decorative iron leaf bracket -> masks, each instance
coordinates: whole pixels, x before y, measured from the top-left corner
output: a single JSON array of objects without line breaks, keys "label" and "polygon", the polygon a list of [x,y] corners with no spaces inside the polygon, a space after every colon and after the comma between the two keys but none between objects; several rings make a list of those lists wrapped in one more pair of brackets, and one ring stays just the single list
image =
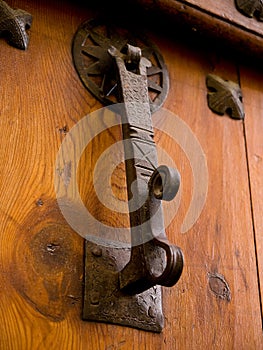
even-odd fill
[{"label": "decorative iron leaf bracket", "polygon": [[207,95],[208,103],[209,108],[214,112],[220,115],[227,113],[234,119],[243,119],[245,115],[242,100],[242,93],[239,85],[234,82],[223,79],[213,74],[209,74],[206,79],[206,84],[209,91]]},{"label": "decorative iron leaf bracket", "polygon": [[[177,170],[163,166],[158,167],[156,147],[153,138],[154,133],[152,124],[148,90],[147,71],[151,67],[151,62],[143,56],[140,48],[124,43],[121,51],[104,40],[107,59],[113,62],[113,67],[116,77],[118,101],[124,107],[117,111],[121,115],[125,157],[126,179],[128,196],[131,239],[131,248],[124,248],[98,244],[87,240],[85,244],[85,280],[83,318],[87,320],[99,321],[120,324],[156,332],[163,330],[164,322],[162,304],[161,285],[171,287],[177,282],[181,275],[183,267],[183,255],[180,248],[169,243],[165,233],[161,200],[170,200],[174,198],[179,188],[180,182],[180,176]],[[75,65],[78,70],[80,59],[78,52],[75,45],[74,55]],[[102,42],[97,36],[93,31],[93,37]],[[94,50],[89,47],[88,51],[94,54]]]},{"label": "decorative iron leaf bracket", "polygon": [[259,21],[263,21],[263,4],[262,0],[235,0],[236,6],[238,10],[246,16],[252,18],[253,16],[257,18]]},{"label": "decorative iron leaf bracket", "polygon": [[32,23],[32,16],[27,12],[23,10],[19,9],[13,9],[9,7],[5,1],[0,0],[0,35],[5,36],[10,44],[11,45],[19,49],[23,50],[27,49],[29,41],[29,37],[26,30],[30,28]]}]

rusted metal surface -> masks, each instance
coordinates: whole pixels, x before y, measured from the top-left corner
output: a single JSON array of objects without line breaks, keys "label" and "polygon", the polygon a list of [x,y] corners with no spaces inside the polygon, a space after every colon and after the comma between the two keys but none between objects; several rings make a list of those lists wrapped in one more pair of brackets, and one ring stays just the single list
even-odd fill
[{"label": "rusted metal surface", "polygon": [[[156,147],[153,138],[154,133],[152,124],[148,93],[146,68],[150,66],[150,61],[143,57],[139,48],[128,46],[128,52],[126,56],[121,54],[116,48],[110,48],[110,53],[115,59],[119,78],[120,102],[123,102],[124,110],[121,114],[122,118],[122,125],[123,139],[129,142],[124,143],[127,188],[129,203],[132,248],[130,261],[120,273],[120,287],[129,293],[133,294],[141,292],[157,284],[167,286],[173,286],[181,275],[183,264],[183,258],[180,249],[168,243],[165,234],[161,201],[156,196],[151,179],[158,166]],[[174,192],[175,196],[179,187],[179,176],[176,172],[173,176],[178,180]],[[126,69],[129,64],[133,65],[133,72]]]},{"label": "rusted metal surface", "polygon": [[162,56],[157,48],[146,36],[141,33],[137,33],[134,29],[119,27],[110,22],[103,22],[99,19],[94,19],[85,22],[80,26],[75,35],[73,43],[73,57],[75,66],[81,80],[85,87],[101,102],[106,105],[118,102],[118,91],[115,71],[114,70],[114,62],[108,52],[108,49],[113,46],[120,51],[124,49],[127,43],[139,46],[142,50],[142,55],[151,61],[151,67],[147,67],[147,79],[151,110],[153,112],[157,110],[163,103],[167,95],[169,87],[169,80],[167,70]]},{"label": "rusted metal surface", "polygon": [[155,332],[160,332],[164,324],[164,319],[162,311],[162,301],[161,286],[156,286],[142,293],[133,295],[128,295],[119,289],[119,272],[129,260],[130,252],[128,248],[114,248],[99,246],[93,242],[86,241],[85,264],[85,283],[84,302],[83,317],[84,319],[124,325]]},{"label": "rusted metal surface", "polygon": [[23,10],[19,9],[13,9],[7,5],[6,1],[0,1],[0,35],[6,37],[9,44],[19,49],[23,50],[27,49],[29,41],[29,37],[27,33],[27,29],[31,28],[32,20],[32,16],[27,12]]},{"label": "rusted metal surface", "polygon": [[225,80],[215,75],[211,74],[207,76],[206,83],[208,90],[209,90],[207,96],[209,108],[214,112],[220,115],[227,113],[234,119],[243,119],[245,116],[244,109],[242,101],[242,93],[240,87],[237,83],[231,81]]},{"label": "rusted metal surface", "polygon": [[[170,200],[174,198],[179,188],[180,182],[180,176],[176,169],[171,169],[165,166],[158,167],[156,146],[153,139],[154,133],[151,116],[151,111],[160,107],[167,92],[167,85],[157,93],[153,101],[149,93],[149,87],[153,87],[148,78],[148,74],[164,74],[162,68],[154,66],[148,58],[149,54],[149,48],[144,51],[140,48],[129,44],[127,39],[115,37],[113,43],[107,38],[105,39],[89,28],[88,33],[85,26],[77,33],[73,47],[73,53],[76,67],[82,80],[89,90],[100,100],[108,104],[114,102],[105,98],[105,86],[110,74],[114,86],[109,89],[110,93],[114,90],[118,103],[118,112],[121,116],[125,161],[131,236],[131,249],[127,250],[100,246],[86,241],[84,306],[83,313],[83,319],[111,322],[158,332],[163,328],[163,320],[160,289],[157,285],[171,287],[177,282],[181,275],[183,267],[183,255],[179,247],[170,244],[166,238],[161,200]],[[91,82],[90,76],[95,76],[103,74],[102,84],[98,90]],[[88,66],[84,66],[83,54],[97,58],[97,62],[93,62]],[[87,43],[88,38],[100,45],[94,47]],[[161,84],[165,83],[165,79],[160,79]],[[116,43],[118,47],[112,46]]]}]

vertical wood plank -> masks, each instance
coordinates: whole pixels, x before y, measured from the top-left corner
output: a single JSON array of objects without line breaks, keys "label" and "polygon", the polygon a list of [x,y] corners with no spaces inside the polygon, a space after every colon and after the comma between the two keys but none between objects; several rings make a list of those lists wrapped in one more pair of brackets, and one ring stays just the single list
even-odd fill
[{"label": "vertical wood plank", "polygon": [[[210,112],[206,104],[205,75],[212,72],[237,81],[236,66],[230,59],[223,60],[218,56],[196,50],[193,42],[186,44],[155,34],[151,37],[159,46],[167,63],[171,80],[169,95],[165,107],[188,124],[198,139],[206,156],[209,175],[208,194],[204,209],[198,221],[188,232],[181,234],[180,229],[190,203],[193,189],[193,178],[191,165],[184,152],[172,139],[160,131],[156,135],[156,141],[174,160],[182,175],[181,201],[176,216],[167,229],[168,238],[183,249],[186,263],[182,278],[173,289],[164,289],[164,304],[166,324],[163,334],[154,334],[118,326],[81,321],[82,293],[83,241],[67,224],[58,209],[53,188],[55,159],[58,149],[66,134],[82,117],[101,106],[82,86],[74,69],[71,56],[71,41],[77,27],[82,21],[92,15],[90,11],[81,9],[72,2],[57,2],[47,1],[35,2],[22,0],[9,2],[11,6],[23,8],[32,13],[34,18],[28,52],[21,52],[10,47],[1,39],[1,68],[0,133],[1,137],[0,188],[0,288],[0,348],[13,350],[58,348],[69,349],[199,349],[204,346],[215,349],[262,349],[262,337],[256,263],[245,147],[242,122],[232,120],[227,117],[219,117]],[[93,167],[94,160],[101,152],[101,146],[106,147],[120,139],[117,131],[103,134],[91,146],[93,161],[87,149],[80,164],[80,189],[84,200],[89,199],[86,177]],[[227,294],[228,285],[231,295]]]},{"label": "vertical wood plank", "polygon": [[262,176],[263,170],[263,144],[262,140],[263,120],[263,87],[262,83],[263,79],[263,75],[262,70],[244,66],[242,66],[240,72],[240,77],[246,115],[245,122],[245,131],[247,143],[247,149],[249,169],[251,192],[252,205],[254,224],[256,249],[257,257],[259,280],[259,286],[261,294],[261,301],[262,303],[263,291],[263,234],[263,219],[262,215],[263,199],[263,180]]},{"label": "vertical wood plank", "polygon": [[[214,348],[262,348],[261,318],[251,213],[248,174],[242,121],[235,121],[226,116],[222,117],[213,114],[207,107],[206,98],[205,75],[211,73],[238,82],[235,62],[231,62],[230,58],[223,59],[220,55],[196,52],[193,42],[191,51],[182,47],[168,50],[171,44],[166,46],[166,60],[170,64],[169,69],[172,80],[167,105],[184,120],[189,124],[203,147],[207,160],[209,176],[209,184],[206,204],[202,214],[195,226],[188,232],[181,236],[171,225],[169,232],[177,232],[175,240],[185,251],[186,266],[183,276],[177,287],[165,292],[171,297],[168,309],[178,310],[171,328],[165,329],[181,335],[176,341],[178,348],[186,344],[188,348],[199,348],[205,345]],[[228,285],[232,295],[224,294]],[[178,164],[182,166],[184,162],[179,155]],[[227,283],[222,285],[222,275]],[[181,171],[184,185],[184,170]],[[177,220],[181,220],[179,211]],[[173,339],[172,333],[167,339]]]}]

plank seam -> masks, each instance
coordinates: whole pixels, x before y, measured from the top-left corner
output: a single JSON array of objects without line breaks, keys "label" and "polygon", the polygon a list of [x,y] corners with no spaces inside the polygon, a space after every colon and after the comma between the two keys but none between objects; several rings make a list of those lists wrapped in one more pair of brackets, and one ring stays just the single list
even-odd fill
[{"label": "plank seam", "polygon": [[[256,264],[257,278],[258,284],[259,298],[261,317],[261,321],[262,329],[263,331],[263,308],[262,301],[261,288],[261,284],[259,270],[259,263],[257,247],[256,231],[255,226],[255,219],[253,205],[253,198],[251,184],[251,177],[249,160],[248,151],[248,146],[246,128],[245,120],[244,118],[242,122],[243,128],[244,142],[246,161],[247,165],[248,183],[249,191],[250,205],[251,215],[253,234],[254,242],[255,254]],[[242,88],[241,83],[241,78],[240,73],[239,66],[237,66],[237,74],[240,87]]]}]

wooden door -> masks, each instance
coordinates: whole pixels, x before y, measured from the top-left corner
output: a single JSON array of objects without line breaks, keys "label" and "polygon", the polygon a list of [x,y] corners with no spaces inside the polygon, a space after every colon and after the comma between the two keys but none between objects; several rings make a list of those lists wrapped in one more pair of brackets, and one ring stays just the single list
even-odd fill
[{"label": "wooden door", "polygon": [[[29,11],[33,16],[29,48],[24,52],[12,48],[2,39],[0,43],[1,64],[0,68],[1,84],[0,131],[1,139],[0,190],[0,291],[0,349],[95,349],[141,349],[263,349],[262,332],[262,286],[263,282],[262,195],[263,146],[261,136],[263,129],[263,75],[259,68],[239,63],[237,59],[206,45],[198,46],[191,39],[180,41],[177,36],[149,30],[148,35],[158,46],[164,57],[170,76],[170,88],[164,107],[181,121],[197,139],[204,156],[208,178],[194,178],[196,174],[205,175],[202,171],[194,172],[199,163],[194,157],[195,152],[190,158],[182,145],[192,144],[193,140],[178,136],[182,141],[180,146],[164,132],[156,130],[156,144],[167,152],[177,165],[182,177],[181,199],[177,201],[178,211],[167,228],[168,239],[182,248],[185,258],[185,267],[180,281],[172,288],[163,288],[163,304],[165,316],[165,327],[161,335],[119,326],[81,320],[83,268],[83,238],[71,229],[58,208],[54,187],[54,180],[56,155],[63,140],[78,121],[102,106],[82,85],[74,68],[71,53],[72,38],[80,23],[94,15],[93,11],[83,5],[69,2],[11,0],[9,5]],[[246,117],[244,121],[213,114],[207,106],[206,77],[210,72],[241,84]],[[81,160],[78,175],[80,192],[84,202],[92,207],[96,216],[103,220],[127,222],[127,217],[108,217],[89,190],[88,179],[101,152],[120,138],[119,127],[97,136],[87,148]],[[205,182],[207,186],[206,200],[200,216],[185,233],[182,228],[196,185]],[[116,192],[125,199],[125,178],[121,166],[112,181]],[[192,158],[196,162],[193,170]],[[165,210],[171,210],[168,204]]]}]

